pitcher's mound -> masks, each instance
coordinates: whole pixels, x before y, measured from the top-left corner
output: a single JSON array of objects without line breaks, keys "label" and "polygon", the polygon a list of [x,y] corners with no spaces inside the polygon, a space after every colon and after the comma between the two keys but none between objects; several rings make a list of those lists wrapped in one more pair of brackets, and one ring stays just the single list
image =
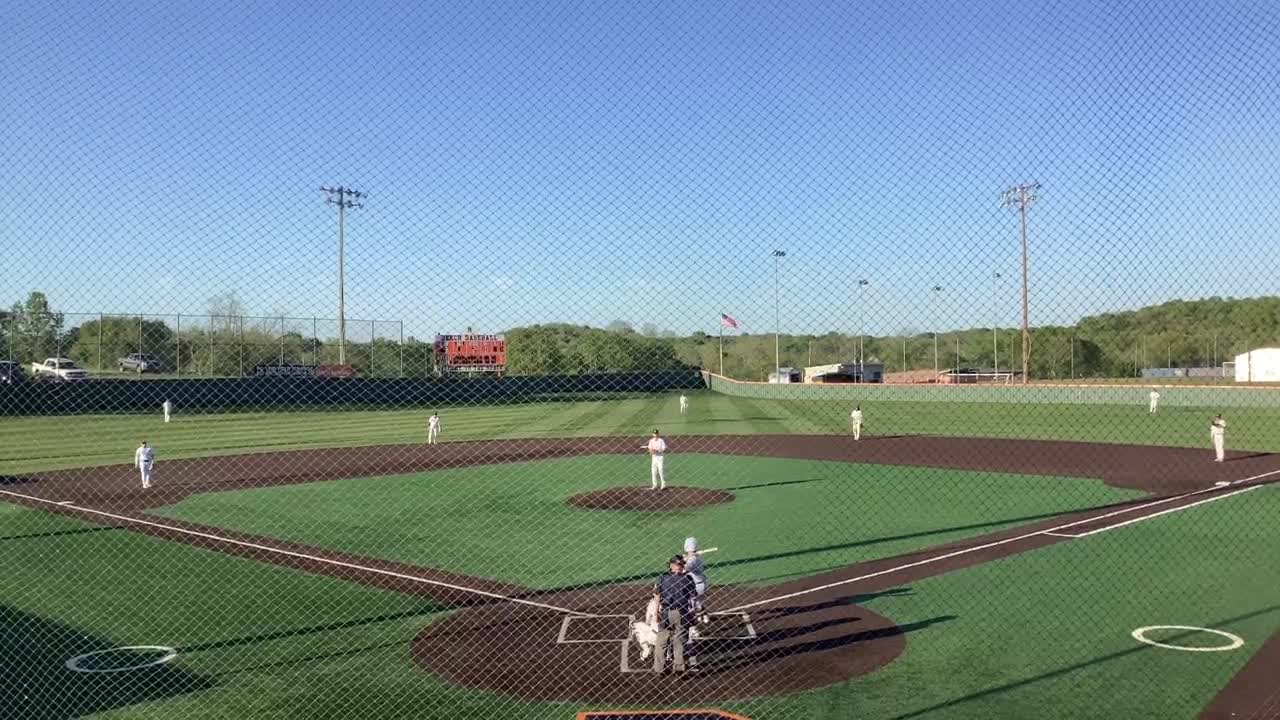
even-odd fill
[{"label": "pitcher's mound", "polygon": [[731,492],[701,488],[669,486],[665,489],[655,490],[645,487],[617,487],[576,495],[569,498],[568,503],[572,506],[598,510],[665,511],[713,505],[731,502],[736,498]]}]

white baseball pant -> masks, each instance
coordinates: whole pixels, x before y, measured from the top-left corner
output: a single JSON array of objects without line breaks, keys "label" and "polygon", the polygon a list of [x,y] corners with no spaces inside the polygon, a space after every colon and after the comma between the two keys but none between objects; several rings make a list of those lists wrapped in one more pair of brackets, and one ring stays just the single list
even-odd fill
[{"label": "white baseball pant", "polygon": [[665,479],[664,456],[658,455],[654,455],[651,459],[651,485],[652,489],[665,488]]},{"label": "white baseball pant", "polygon": [[145,463],[139,466],[142,483],[142,487],[146,489],[151,487],[152,469],[152,464],[148,463]]}]

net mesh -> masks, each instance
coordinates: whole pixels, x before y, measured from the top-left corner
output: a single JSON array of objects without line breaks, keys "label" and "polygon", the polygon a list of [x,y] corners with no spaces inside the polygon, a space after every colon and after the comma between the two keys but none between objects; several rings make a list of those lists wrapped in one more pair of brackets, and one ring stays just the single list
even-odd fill
[{"label": "net mesh", "polygon": [[1280,13],[1274,3],[987,3],[536,3],[282,7],[25,5],[5,9],[0,385],[0,716],[136,718],[709,718],[1277,717],[1280,609],[1275,519],[1280,511],[1280,297],[1276,297]]}]

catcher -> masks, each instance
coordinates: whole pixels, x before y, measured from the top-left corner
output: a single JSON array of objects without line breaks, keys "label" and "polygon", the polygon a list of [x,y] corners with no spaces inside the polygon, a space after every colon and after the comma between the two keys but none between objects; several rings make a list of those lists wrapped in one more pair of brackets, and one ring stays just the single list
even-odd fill
[{"label": "catcher", "polygon": [[659,621],[659,609],[660,601],[656,594],[647,605],[644,620],[634,622],[632,626],[632,634],[641,648],[641,659],[646,661],[652,656],[660,630]]}]

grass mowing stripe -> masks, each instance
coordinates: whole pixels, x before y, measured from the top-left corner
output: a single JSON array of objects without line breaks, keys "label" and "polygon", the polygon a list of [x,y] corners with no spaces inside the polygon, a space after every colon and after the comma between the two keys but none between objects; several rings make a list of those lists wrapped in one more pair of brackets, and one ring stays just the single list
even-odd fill
[{"label": "grass mowing stripe", "polygon": [[749,418],[755,431],[773,434],[785,434],[792,431],[792,427],[779,418],[777,412],[777,403],[770,403],[771,408],[766,408],[765,404],[748,398],[743,404],[745,412],[750,413]]}]

